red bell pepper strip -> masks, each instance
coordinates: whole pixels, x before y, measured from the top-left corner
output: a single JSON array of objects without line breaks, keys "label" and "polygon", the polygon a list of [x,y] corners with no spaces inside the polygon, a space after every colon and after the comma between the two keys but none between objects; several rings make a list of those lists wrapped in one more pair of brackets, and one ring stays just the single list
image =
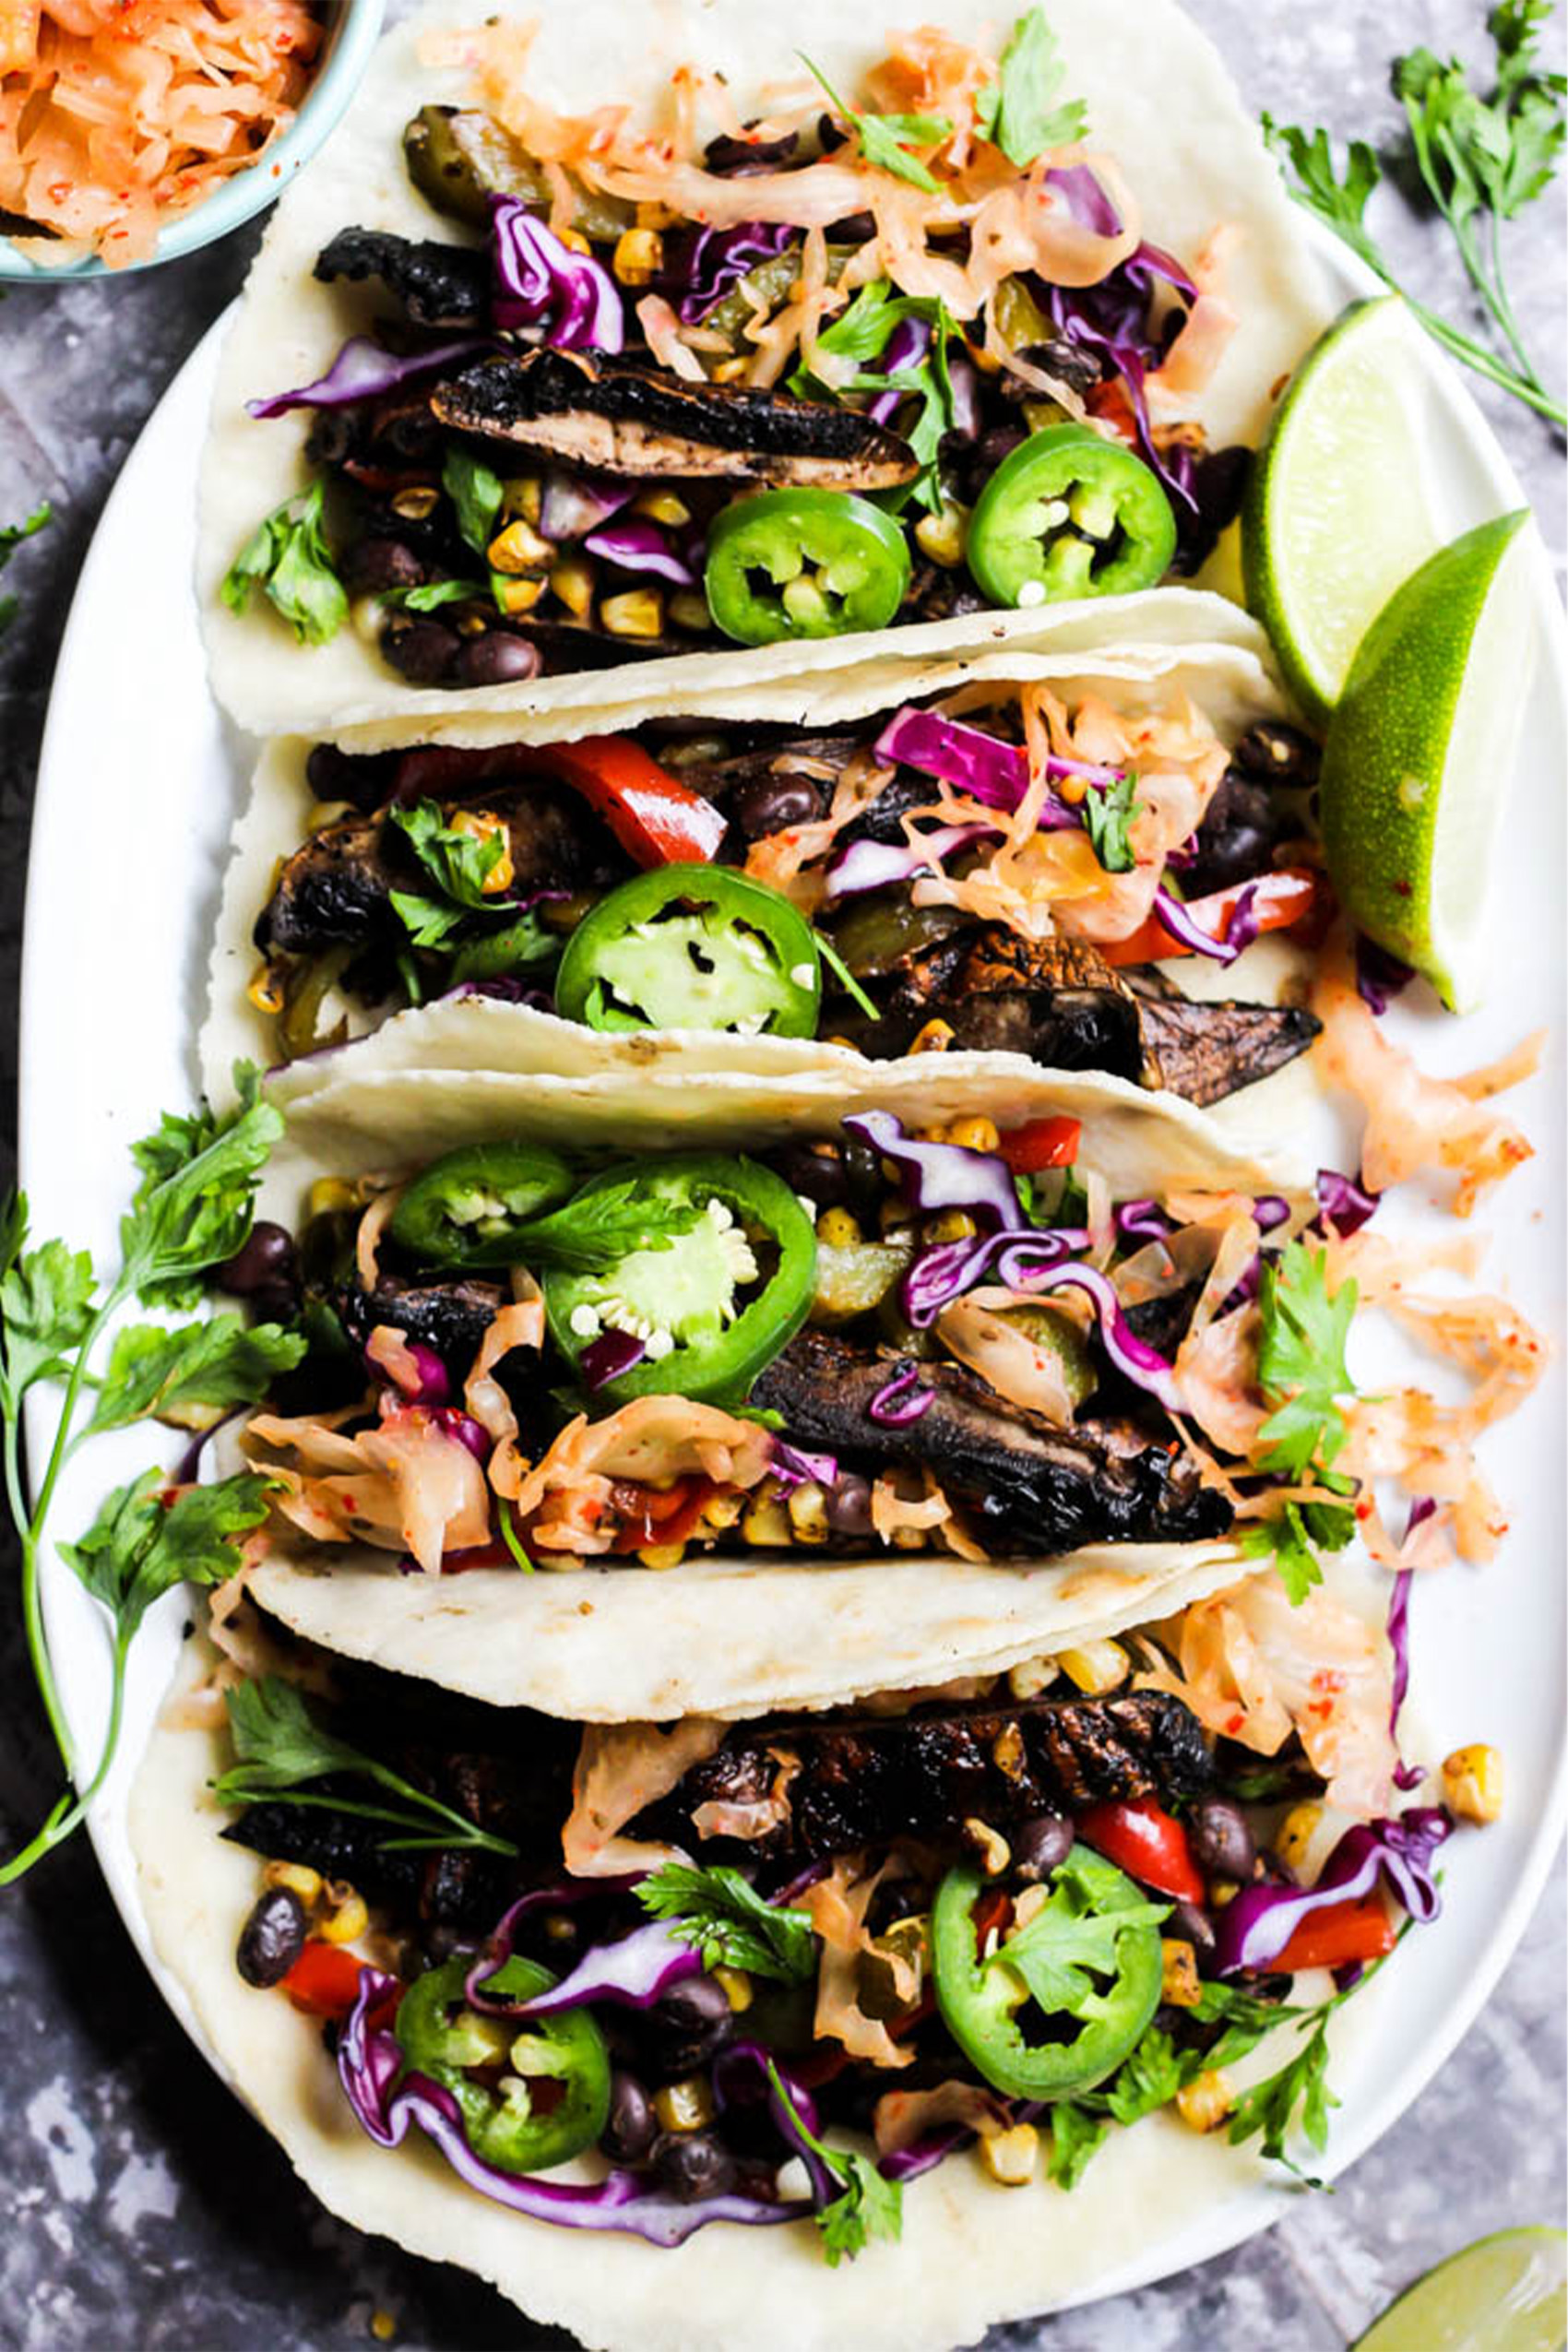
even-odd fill
[{"label": "red bell pepper strip", "polygon": [[361,1970],[369,1964],[347,1948],[315,1939],[308,1941],[281,1981],[281,1988],[296,2007],[308,2014],[342,2021],[348,2017],[358,1996]]},{"label": "red bell pepper strip", "polygon": [[1076,1119],[1062,1116],[1047,1116],[1031,1121],[1001,1135],[997,1151],[1014,1173],[1024,1174],[1073,1165],[1077,1158],[1082,1123]]},{"label": "red bell pepper strip", "polygon": [[1336,1968],[1381,1957],[1394,1949],[1398,1931],[1376,1894],[1328,1907],[1303,1918],[1277,1956],[1269,1965],[1269,1973],[1291,1973],[1314,1967]]},{"label": "red bell pepper strip", "polygon": [[678,862],[713,862],[727,828],[724,815],[712,802],[672,776],[629,737],[591,736],[542,747],[536,755],[539,766],[570,784],[602,815],[620,844],[643,869]]},{"label": "red bell pepper strip", "polygon": [[[1310,869],[1283,868],[1247,883],[1184,903],[1184,912],[1196,927],[1218,941],[1223,939],[1230,917],[1244,891],[1253,889],[1252,916],[1260,932],[1292,927],[1306,920],[1314,908],[1322,885],[1320,876]],[[1111,966],[1121,967],[1192,954],[1195,951],[1172,937],[1157,915],[1151,915],[1137,930],[1123,940],[1100,944],[1100,952]]]},{"label": "red bell pepper strip", "polygon": [[1076,1830],[1090,1847],[1146,1887],[1173,1898],[1202,1903],[1205,1892],[1203,1879],[1192,1858],[1182,1824],[1150,1799],[1096,1803],[1075,1818]]}]

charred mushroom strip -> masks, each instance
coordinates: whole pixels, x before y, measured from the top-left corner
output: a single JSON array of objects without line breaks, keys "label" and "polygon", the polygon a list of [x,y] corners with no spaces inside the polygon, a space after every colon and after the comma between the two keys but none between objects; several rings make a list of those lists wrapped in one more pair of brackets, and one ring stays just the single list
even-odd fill
[{"label": "charred mushroom strip", "polygon": [[691,383],[606,356],[540,348],[527,353],[479,362],[435,388],[431,406],[440,422],[458,431],[542,450],[600,470],[671,478],[713,477],[870,492],[900,486],[918,472],[918,459],[900,438],[854,410],[742,386]]},{"label": "charred mushroom strip", "polygon": [[344,279],[358,282],[374,276],[401,305],[410,324],[426,328],[485,327],[490,318],[491,263],[484,250],[448,244],[438,241],[414,241],[388,232],[350,227],[336,235],[318,255],[314,275],[324,283]]},{"label": "charred mushroom strip", "polygon": [[1199,1106],[1210,1105],[1263,1078],[1305,1051],[1320,1032],[1321,1023],[1304,1008],[1191,1001],[1176,994],[1146,998],[1138,1004],[1142,1033],[1163,1086]]},{"label": "charred mushroom strip", "polygon": [[1158,1444],[1130,1422],[1084,1420],[1066,1429],[1031,1425],[976,1376],[952,1362],[921,1363],[917,1372],[934,1400],[914,1421],[888,1425],[871,1419],[869,1406],[898,1369],[897,1360],[810,1328],[795,1337],[753,1385],[751,1404],[778,1412],[791,1442],[876,1466],[925,1465],[965,1512],[980,1541],[1003,1552],[1053,1556],[1096,1541],[1191,1541],[1224,1534],[1231,1520],[1223,1497],[1201,1485],[1196,1464],[1175,1444]]}]

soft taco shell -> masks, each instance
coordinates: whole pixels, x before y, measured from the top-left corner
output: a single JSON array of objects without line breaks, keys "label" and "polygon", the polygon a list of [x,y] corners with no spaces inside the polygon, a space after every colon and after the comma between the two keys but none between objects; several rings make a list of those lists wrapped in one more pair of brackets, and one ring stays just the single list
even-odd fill
[{"label": "soft taco shell", "polygon": [[[756,712],[758,690],[789,703],[800,679],[844,670],[883,647],[865,636],[695,655],[456,695],[404,686],[349,626],[326,646],[303,649],[276,615],[232,615],[218,598],[224,573],[258,521],[304,483],[307,417],[255,422],[244,403],[320,376],[349,333],[365,331],[376,315],[378,289],[319,285],[310,274],[319,249],[340,226],[358,225],[450,240],[463,232],[434,213],[406,177],[399,146],[403,124],[421,103],[466,100],[462,77],[420,64],[421,35],[493,13],[475,0],[436,0],[387,36],[341,126],[279,201],[225,349],[202,476],[198,588],[215,691],[235,719],[255,732],[320,731],[358,722],[505,711],[507,732],[536,717],[547,734],[601,725],[627,700],[723,716]],[[1088,101],[1093,144],[1116,157],[1140,205],[1147,235],[1192,259],[1221,223],[1240,229],[1226,291],[1241,324],[1195,410],[1215,443],[1260,438],[1276,389],[1328,320],[1315,267],[1272,163],[1216,51],[1172,0],[1123,0],[1111,23],[1100,0],[1058,0],[1051,18],[1065,60],[1065,88]],[[759,11],[739,0],[672,0],[640,21],[635,44],[611,0],[500,0],[506,12],[541,20],[532,66],[541,93],[565,107],[658,98],[674,65],[694,59],[725,73],[742,112],[767,82],[799,73],[799,52],[807,51],[834,84],[851,85],[881,52],[882,17],[859,18],[837,0],[802,0],[787,11]],[[907,662],[923,662],[959,647],[1027,634],[1031,615],[996,615],[913,625],[893,636]],[[943,22],[963,39],[996,27],[989,0],[943,0]],[[1089,631],[1099,628],[1099,607],[1075,608]]]}]

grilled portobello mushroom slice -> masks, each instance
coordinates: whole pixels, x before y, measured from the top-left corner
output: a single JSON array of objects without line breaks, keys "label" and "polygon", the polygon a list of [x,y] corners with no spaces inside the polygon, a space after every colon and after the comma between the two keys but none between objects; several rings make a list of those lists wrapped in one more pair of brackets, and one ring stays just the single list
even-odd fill
[{"label": "grilled portobello mushroom slice", "polygon": [[1142,1036],[1165,1087],[1199,1106],[1211,1105],[1271,1074],[1308,1050],[1321,1031],[1321,1022],[1305,1008],[1194,1001],[1175,993],[1141,998],[1138,1009]]},{"label": "grilled portobello mushroom slice", "polygon": [[376,277],[402,307],[410,324],[425,328],[486,328],[490,322],[492,273],[489,255],[483,248],[453,245],[436,240],[411,240],[388,232],[354,228],[341,230],[319,253],[313,274],[327,284],[343,279],[355,282]]},{"label": "grilled portobello mushroom slice", "polygon": [[904,440],[854,410],[737,384],[690,383],[627,359],[540,347],[525,353],[485,359],[438,384],[430,397],[433,412],[445,426],[483,439],[522,445],[592,469],[630,476],[710,477],[869,492],[897,487],[913,479],[920,462]]}]

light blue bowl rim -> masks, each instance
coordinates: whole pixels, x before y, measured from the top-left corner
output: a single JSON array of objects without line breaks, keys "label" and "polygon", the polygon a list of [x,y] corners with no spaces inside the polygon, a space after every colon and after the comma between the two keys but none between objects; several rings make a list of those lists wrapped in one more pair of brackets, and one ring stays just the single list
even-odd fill
[{"label": "light blue bowl rim", "polygon": [[160,233],[155,252],[144,260],[110,267],[95,255],[52,267],[23,255],[7,240],[0,239],[0,280],[32,283],[66,282],[95,276],[123,277],[196,251],[232,231],[273,203],[292,176],[319,149],[347,110],[381,32],[386,0],[339,0],[330,12],[327,51],[286,135],[258,156],[255,164],[227,180],[201,203],[172,221]]}]

